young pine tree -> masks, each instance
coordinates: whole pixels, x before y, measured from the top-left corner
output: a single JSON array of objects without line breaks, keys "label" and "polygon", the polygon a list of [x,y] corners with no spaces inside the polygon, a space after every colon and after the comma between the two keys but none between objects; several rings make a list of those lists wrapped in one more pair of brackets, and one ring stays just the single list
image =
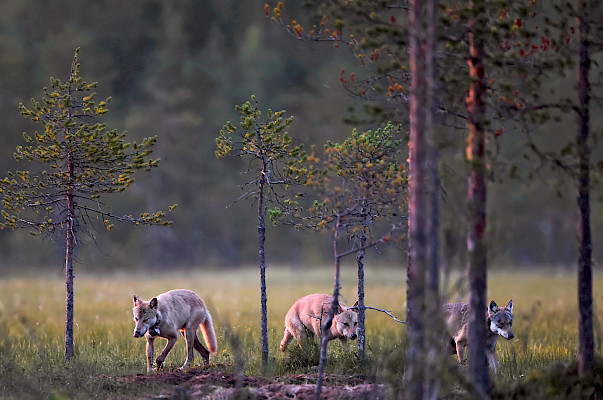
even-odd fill
[{"label": "young pine tree", "polygon": [[144,213],[136,217],[129,215],[118,215],[103,199],[106,194],[122,192],[133,183],[132,174],[137,170],[143,169],[147,171],[157,166],[159,161],[149,158],[157,137],[146,138],[140,144],[124,142],[126,134],[107,129],[105,124],[96,121],[108,111],[106,107],[111,98],[95,103],[93,90],[97,83],[88,84],[79,77],[79,48],[75,53],[68,81],[51,78],[51,87],[45,89],[41,101],[32,100],[30,108],[20,103],[21,115],[43,126],[43,130],[32,135],[24,133],[25,146],[18,146],[14,155],[17,161],[30,161],[37,171],[22,170],[9,173],[0,183],[0,194],[3,198],[2,221],[0,228],[30,228],[33,235],[59,232],[65,235],[66,251],[65,267],[66,277],[66,304],[65,359],[70,360],[74,355],[73,319],[74,313],[73,259],[75,246],[78,242],[78,233],[83,229],[83,225],[100,221],[110,231],[114,221],[121,221],[142,225],[168,225],[170,221],[164,221],[164,213],[160,211],[153,214]]},{"label": "young pine tree", "polygon": [[296,211],[297,201],[289,189],[298,185],[312,173],[304,168],[303,164],[308,158],[300,145],[295,145],[286,130],[294,118],[285,116],[285,111],[276,111],[268,110],[264,118],[253,95],[250,101],[234,108],[240,113],[240,123],[238,127],[228,121],[216,139],[216,157],[234,156],[249,159],[251,180],[243,186],[251,188],[242,196],[257,199],[259,252],[260,260],[261,322],[262,362],[262,371],[266,370],[268,358],[267,301],[265,249],[265,234],[266,230],[265,217],[268,203],[277,207],[271,213],[284,217]]},{"label": "young pine tree", "polygon": [[[327,142],[325,149],[324,171],[310,179],[311,187],[321,199],[314,202],[308,210],[308,215],[300,226],[327,232],[332,235],[334,270],[333,301],[328,313],[321,323],[320,357],[317,384],[315,394],[319,399],[322,388],[327,358],[327,340],[334,316],[339,306],[341,258],[353,254],[357,256],[358,274],[359,350],[359,359],[364,360],[365,352],[364,311],[364,251],[381,243],[390,242],[393,231],[400,230],[406,206],[406,190],[408,182],[405,165],[400,159],[400,142],[396,128],[392,124],[388,124],[375,131],[369,130],[361,132],[354,130],[351,136],[342,143]],[[341,249],[344,237],[349,245],[348,250]]]}]

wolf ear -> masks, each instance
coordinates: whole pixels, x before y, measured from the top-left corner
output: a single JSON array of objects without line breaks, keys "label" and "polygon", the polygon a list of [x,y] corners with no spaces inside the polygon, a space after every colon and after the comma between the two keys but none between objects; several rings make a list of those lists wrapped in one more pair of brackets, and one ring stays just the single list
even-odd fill
[{"label": "wolf ear", "polygon": [[150,308],[157,308],[157,304],[158,302],[157,298],[153,298],[150,302]]},{"label": "wolf ear", "polygon": [[513,308],[513,302],[511,299],[505,308],[511,312],[512,312]]},{"label": "wolf ear", "polygon": [[357,312],[359,312],[359,302],[358,299],[350,309],[351,310]]},{"label": "wolf ear", "polygon": [[494,313],[498,311],[499,309],[499,308],[495,302],[496,301],[492,300],[489,307],[489,311],[490,313]]},{"label": "wolf ear", "polygon": [[136,306],[140,304],[141,302],[139,298],[134,294],[133,295],[134,306]]}]

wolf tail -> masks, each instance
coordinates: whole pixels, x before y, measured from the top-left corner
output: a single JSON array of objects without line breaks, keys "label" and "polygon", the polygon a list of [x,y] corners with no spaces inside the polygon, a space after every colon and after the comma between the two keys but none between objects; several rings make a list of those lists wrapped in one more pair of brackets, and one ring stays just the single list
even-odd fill
[{"label": "wolf tail", "polygon": [[210,311],[206,311],[206,316],[205,320],[201,325],[201,330],[206,344],[211,352],[215,354],[218,350],[217,340],[213,324],[212,318],[209,312]]}]

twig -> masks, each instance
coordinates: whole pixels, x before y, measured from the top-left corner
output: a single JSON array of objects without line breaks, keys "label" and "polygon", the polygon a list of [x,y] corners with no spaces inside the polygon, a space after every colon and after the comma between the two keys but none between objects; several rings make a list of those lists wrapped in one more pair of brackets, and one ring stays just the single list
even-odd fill
[{"label": "twig", "polygon": [[[364,306],[365,309],[370,309],[379,311],[384,313],[391,317],[394,320],[399,323],[403,324],[407,324],[407,322],[399,319],[390,312],[391,311],[381,309],[374,307],[368,306]],[[358,306],[356,305],[352,307],[347,308],[349,309],[347,310],[358,310]]]},{"label": "twig", "polygon": [[[364,306],[365,309],[370,309],[382,312],[386,314],[392,318],[394,320],[399,323],[403,324],[407,324],[407,322],[399,319],[390,312],[391,311],[381,309],[374,307],[368,306]],[[313,314],[309,314],[307,315],[312,318],[319,319],[322,323],[322,316],[320,317],[316,316]],[[359,307],[356,305],[352,307],[348,307],[347,310],[349,310],[358,311]]]}]

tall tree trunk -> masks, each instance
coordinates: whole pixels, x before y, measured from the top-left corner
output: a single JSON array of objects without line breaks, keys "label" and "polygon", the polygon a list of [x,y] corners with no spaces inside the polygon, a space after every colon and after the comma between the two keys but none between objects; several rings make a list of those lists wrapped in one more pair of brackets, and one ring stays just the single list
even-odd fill
[{"label": "tall tree trunk", "polygon": [[428,20],[426,40],[426,85],[427,89],[426,106],[426,132],[428,133],[429,143],[428,166],[430,187],[429,187],[431,211],[429,217],[429,237],[428,244],[430,265],[429,270],[428,288],[437,304],[438,299],[439,285],[439,204],[438,197],[440,185],[438,162],[439,157],[438,153],[436,133],[436,118],[437,106],[436,102],[437,96],[437,69],[435,53],[436,49],[439,0],[428,0],[427,5]]},{"label": "tall tree trunk", "polygon": [[261,313],[261,330],[262,352],[262,371],[265,372],[267,367],[269,353],[268,348],[267,319],[267,301],[266,278],[265,247],[265,232],[266,228],[265,223],[263,206],[264,194],[264,188],[266,181],[265,172],[266,174],[266,164],[263,160],[263,166],[260,178],[258,192],[258,235],[259,245],[260,267]]},{"label": "tall tree trunk", "polygon": [[424,31],[422,26],[424,5],[423,0],[411,0],[409,17],[411,37],[410,42],[410,63],[411,77],[410,110],[409,173],[409,190],[410,194],[409,209],[409,242],[407,278],[407,332],[408,340],[405,376],[405,389],[408,398],[423,399],[425,344],[424,340],[426,272],[428,268],[428,263],[426,247],[428,219],[427,203],[428,199],[425,180],[426,176],[427,144],[425,137],[425,112],[426,106],[425,58],[423,46]]},{"label": "tall tree trunk", "polygon": [[[437,107],[436,100],[437,84],[436,47],[439,0],[427,0],[427,20],[425,53],[426,63],[426,130],[429,141],[428,165],[429,185],[429,201],[430,205],[429,222],[429,230],[427,244],[429,264],[429,272],[427,280],[427,313],[438,323],[443,320],[437,317],[441,315],[441,308],[439,292],[439,232],[440,228],[438,195],[440,186],[438,162],[438,153],[435,122]],[[442,361],[441,350],[441,336],[436,332],[443,332],[443,322],[441,331],[438,327],[429,330],[426,343],[427,356],[425,384],[425,399],[436,400],[439,396],[439,367]]]},{"label": "tall tree trunk", "polygon": [[579,322],[579,337],[578,366],[580,375],[593,373],[595,356],[594,347],[593,313],[592,300],[592,246],[590,226],[590,155],[591,151],[589,141],[589,111],[590,89],[588,75],[590,67],[589,40],[589,25],[585,18],[588,7],[584,4],[587,0],[578,0],[579,28],[579,51],[578,90],[579,102],[578,107],[579,131],[577,139],[579,158],[578,193],[579,225],[578,235],[579,239],[578,280]]},{"label": "tall tree trunk", "polygon": [[[74,200],[71,187],[67,190],[67,205],[66,250],[65,272],[66,274],[66,315],[65,338],[65,360],[68,361],[72,359],[74,355],[74,333],[73,329],[74,323],[74,284],[73,261],[73,253],[75,242],[74,234],[75,236],[74,225],[75,218],[74,207]],[[71,156],[67,156],[67,168],[69,173],[70,179],[73,179],[74,167]]]},{"label": "tall tree trunk", "polygon": [[[490,389],[489,372],[487,356],[486,330],[487,326],[486,316],[487,304],[487,265],[485,235],[486,229],[485,138],[484,122],[485,110],[483,98],[485,91],[483,56],[483,44],[478,33],[482,28],[480,20],[478,16],[474,22],[472,31],[469,35],[470,55],[469,61],[471,84],[467,101],[468,117],[468,141],[467,154],[470,170],[468,185],[467,205],[468,215],[468,235],[467,239],[468,253],[468,270],[470,314],[469,319],[468,350],[469,373],[478,391],[483,395],[489,393]],[[479,7],[475,1],[472,7]]]},{"label": "tall tree trunk", "polygon": [[340,273],[340,264],[341,258],[338,253],[337,244],[340,236],[341,222],[340,217],[338,214],[333,237],[334,271],[334,281],[333,300],[329,309],[326,319],[322,321],[322,308],[321,311],[321,328],[320,349],[320,353],[318,375],[315,391],[315,399],[319,400],[321,394],[327,360],[328,337],[328,333],[331,328],[334,316],[339,307]]}]

